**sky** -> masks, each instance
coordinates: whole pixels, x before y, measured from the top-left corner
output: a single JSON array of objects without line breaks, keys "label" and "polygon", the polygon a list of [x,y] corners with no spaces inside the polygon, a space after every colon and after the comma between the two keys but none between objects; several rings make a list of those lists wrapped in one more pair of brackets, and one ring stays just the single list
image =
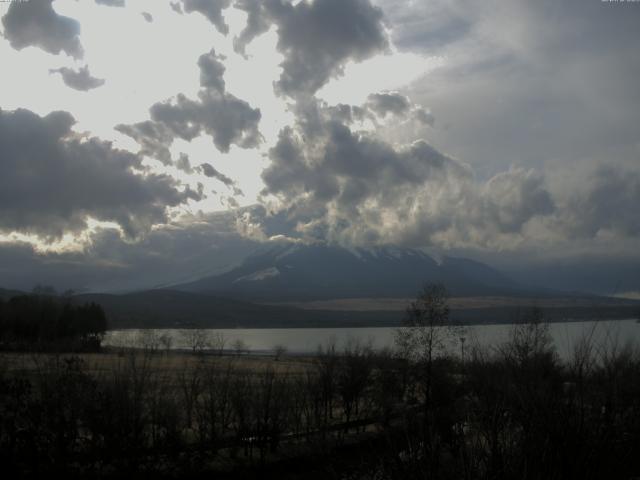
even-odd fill
[{"label": "sky", "polygon": [[321,0],[30,0],[0,2],[0,287],[27,288],[39,282],[79,290],[124,290],[176,283],[229,268],[254,249],[275,242],[323,242],[348,246],[396,245],[487,261],[520,281],[613,294],[640,293],[640,60],[638,53],[640,2],[567,1]]}]

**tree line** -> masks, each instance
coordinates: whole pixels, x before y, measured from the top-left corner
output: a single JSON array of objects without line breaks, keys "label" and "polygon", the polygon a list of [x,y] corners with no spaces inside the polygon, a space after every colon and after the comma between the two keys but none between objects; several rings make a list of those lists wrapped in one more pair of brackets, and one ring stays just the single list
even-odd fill
[{"label": "tree line", "polygon": [[44,294],[37,291],[33,294],[15,296],[6,301],[0,299],[0,348],[7,350],[22,350],[57,349],[71,351],[92,351],[99,350],[102,339],[107,329],[107,319],[102,307],[94,303],[74,304],[68,296],[58,296],[48,293]]}]

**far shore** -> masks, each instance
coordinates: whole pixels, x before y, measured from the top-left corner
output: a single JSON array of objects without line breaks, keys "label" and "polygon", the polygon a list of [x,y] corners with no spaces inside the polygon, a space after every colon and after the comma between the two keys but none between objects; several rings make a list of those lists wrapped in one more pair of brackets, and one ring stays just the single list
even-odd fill
[{"label": "far shore", "polygon": [[[536,307],[542,308],[601,307],[636,305],[640,308],[640,300],[616,297],[563,296],[559,297],[521,297],[499,296],[474,296],[470,297],[451,297],[448,304],[452,310],[482,309],[492,308],[511,307],[529,308]],[[264,304],[269,305],[293,307],[308,310],[343,311],[395,311],[402,312],[413,299],[409,298],[346,298],[325,300],[289,302],[270,302]]]}]

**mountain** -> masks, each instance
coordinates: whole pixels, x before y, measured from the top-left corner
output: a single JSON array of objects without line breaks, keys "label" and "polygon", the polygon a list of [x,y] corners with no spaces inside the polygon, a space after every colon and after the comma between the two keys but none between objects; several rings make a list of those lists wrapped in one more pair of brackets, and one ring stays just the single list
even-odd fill
[{"label": "mountain", "polygon": [[506,276],[486,265],[469,259],[444,257],[438,261],[420,250],[394,247],[360,248],[346,248],[321,244],[305,245],[299,243],[275,246],[251,255],[239,266],[223,274],[207,277],[185,284],[174,286],[177,290],[205,293],[262,301],[314,300],[359,297],[414,297],[425,282],[439,282],[444,284],[453,296],[512,295],[525,292]]}]

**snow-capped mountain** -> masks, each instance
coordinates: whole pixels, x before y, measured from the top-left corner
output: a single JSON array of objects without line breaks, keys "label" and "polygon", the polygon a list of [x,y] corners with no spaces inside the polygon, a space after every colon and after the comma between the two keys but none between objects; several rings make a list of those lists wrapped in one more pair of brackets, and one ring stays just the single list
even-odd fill
[{"label": "snow-capped mountain", "polygon": [[442,257],[438,261],[420,250],[396,247],[350,248],[322,245],[285,244],[276,246],[251,255],[238,267],[220,275],[207,277],[176,287],[182,290],[231,296],[266,301],[309,300],[360,297],[413,297],[425,282],[442,282],[454,296],[516,294],[519,288],[508,278],[496,270],[482,263],[462,258]]}]

